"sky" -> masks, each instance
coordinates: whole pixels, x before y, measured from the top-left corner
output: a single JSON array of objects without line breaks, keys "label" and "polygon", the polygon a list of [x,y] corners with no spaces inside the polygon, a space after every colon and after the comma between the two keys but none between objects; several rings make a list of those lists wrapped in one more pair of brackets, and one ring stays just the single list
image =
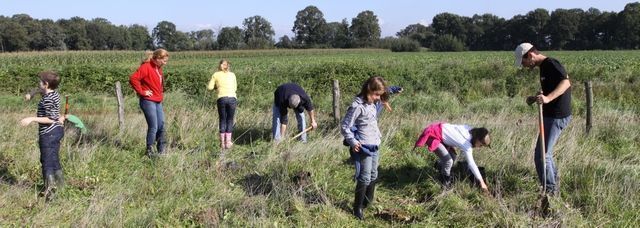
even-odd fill
[{"label": "sky", "polygon": [[303,0],[229,0],[225,1],[189,0],[157,0],[153,1],[135,0],[111,0],[101,1],[79,0],[0,0],[0,15],[7,16],[24,13],[36,19],[67,19],[77,16],[87,19],[104,18],[116,25],[127,25],[138,24],[145,25],[151,31],[159,22],[164,20],[174,23],[178,30],[185,32],[212,28],[216,33],[221,27],[236,26],[241,28],[244,18],[260,15],[271,23],[276,34],[275,40],[284,35],[293,36],[292,28],[297,12],[310,5],[316,6],[322,11],[327,22],[339,22],[345,19],[349,22],[361,12],[367,10],[373,11],[378,18],[382,37],[393,36],[408,25],[418,23],[428,26],[436,14],[447,12],[469,17],[478,14],[490,13],[506,19],[519,14],[523,15],[537,8],[544,8],[550,12],[559,8],[579,8],[586,10],[592,7],[604,11],[621,12],[626,4],[635,1],[627,0],[539,0],[535,1],[501,0],[492,1],[456,0],[439,1],[427,0],[350,0],[319,0],[315,1]]}]

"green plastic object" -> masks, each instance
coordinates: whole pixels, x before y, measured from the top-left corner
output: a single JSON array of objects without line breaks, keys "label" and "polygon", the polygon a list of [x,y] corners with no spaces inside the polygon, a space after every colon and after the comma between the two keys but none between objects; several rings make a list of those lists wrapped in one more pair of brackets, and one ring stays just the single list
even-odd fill
[{"label": "green plastic object", "polygon": [[80,129],[82,133],[86,133],[87,130],[85,126],[82,121],[78,117],[74,115],[68,114],[66,120],[74,124],[74,126]]}]

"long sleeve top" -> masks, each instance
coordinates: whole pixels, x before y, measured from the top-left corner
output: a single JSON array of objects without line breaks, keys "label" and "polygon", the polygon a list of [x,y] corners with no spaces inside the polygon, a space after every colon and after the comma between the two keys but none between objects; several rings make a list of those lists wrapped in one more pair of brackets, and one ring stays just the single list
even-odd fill
[{"label": "long sleeve top", "polygon": [[210,90],[217,89],[217,98],[226,97],[236,97],[237,83],[235,74],[231,72],[218,71],[213,74],[208,84],[207,89]]},{"label": "long sleeve top", "polygon": [[482,180],[480,172],[474,160],[473,155],[473,151],[471,141],[471,135],[469,131],[473,128],[467,125],[455,125],[446,123],[442,123],[442,140],[443,144],[459,148],[462,152],[467,160],[467,163],[469,168],[477,180]]},{"label": "long sleeve top", "polygon": [[[152,60],[148,62],[143,62],[140,66],[130,77],[129,83],[136,92],[138,96],[142,97],[144,99],[156,102],[162,102],[163,98],[163,73],[162,68],[158,67]],[[152,92],[152,96],[146,96],[144,92],[149,90]]]},{"label": "long sleeve top", "polygon": [[304,110],[311,111],[314,109],[312,102],[310,98],[307,94],[302,87],[294,83],[286,83],[286,84],[279,85],[274,93],[274,105],[278,107],[280,111],[280,120],[282,124],[287,124],[288,120],[287,116],[288,110],[289,98],[293,95],[298,95],[300,98],[300,102],[298,106],[294,111],[301,114]]},{"label": "long sleeve top", "polygon": [[[360,97],[356,97],[348,109],[341,123],[341,133],[345,139],[345,140],[351,147],[355,146],[358,142],[361,144],[380,145],[381,141],[381,134],[377,122],[377,113],[375,108],[375,104],[368,104]],[[352,125],[356,127],[355,134],[351,129]],[[357,134],[359,139],[354,136]]]}]

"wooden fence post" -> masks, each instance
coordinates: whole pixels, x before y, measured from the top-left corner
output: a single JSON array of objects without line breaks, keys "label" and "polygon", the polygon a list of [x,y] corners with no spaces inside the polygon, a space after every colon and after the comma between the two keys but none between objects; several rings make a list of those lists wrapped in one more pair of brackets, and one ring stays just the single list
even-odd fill
[{"label": "wooden fence post", "polygon": [[339,124],[340,120],[340,96],[339,81],[337,80],[333,80],[333,116],[336,123],[337,124]]},{"label": "wooden fence post", "polygon": [[119,127],[119,131],[120,135],[123,131],[124,129],[124,100],[121,88],[121,84],[118,80],[115,85],[115,90],[117,99],[118,107],[118,113]]},{"label": "wooden fence post", "polygon": [[588,80],[584,82],[585,86],[586,102],[586,132],[588,135],[592,127],[592,115],[593,101],[592,86],[592,82]]}]

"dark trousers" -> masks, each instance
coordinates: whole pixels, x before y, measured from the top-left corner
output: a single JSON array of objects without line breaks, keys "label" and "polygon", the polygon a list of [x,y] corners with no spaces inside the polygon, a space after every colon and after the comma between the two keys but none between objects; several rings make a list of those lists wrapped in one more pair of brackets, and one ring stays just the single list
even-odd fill
[{"label": "dark trousers", "polygon": [[49,174],[53,175],[56,170],[62,170],[61,166],[59,156],[61,141],[64,135],[64,127],[56,127],[51,131],[47,133],[39,135],[39,141],[38,141],[40,152],[40,160],[42,168],[42,173],[44,177]]},{"label": "dark trousers", "polygon": [[234,97],[222,97],[217,100],[217,106],[219,117],[219,133],[232,133],[234,125],[234,118],[237,105],[237,99]]},{"label": "dark trousers", "polygon": [[140,107],[144,114],[148,127],[146,137],[146,141],[147,147],[152,146],[157,140],[158,144],[158,148],[160,148],[164,142],[164,132],[165,134],[164,125],[164,116],[162,103],[158,102],[151,101],[140,98]]}]

